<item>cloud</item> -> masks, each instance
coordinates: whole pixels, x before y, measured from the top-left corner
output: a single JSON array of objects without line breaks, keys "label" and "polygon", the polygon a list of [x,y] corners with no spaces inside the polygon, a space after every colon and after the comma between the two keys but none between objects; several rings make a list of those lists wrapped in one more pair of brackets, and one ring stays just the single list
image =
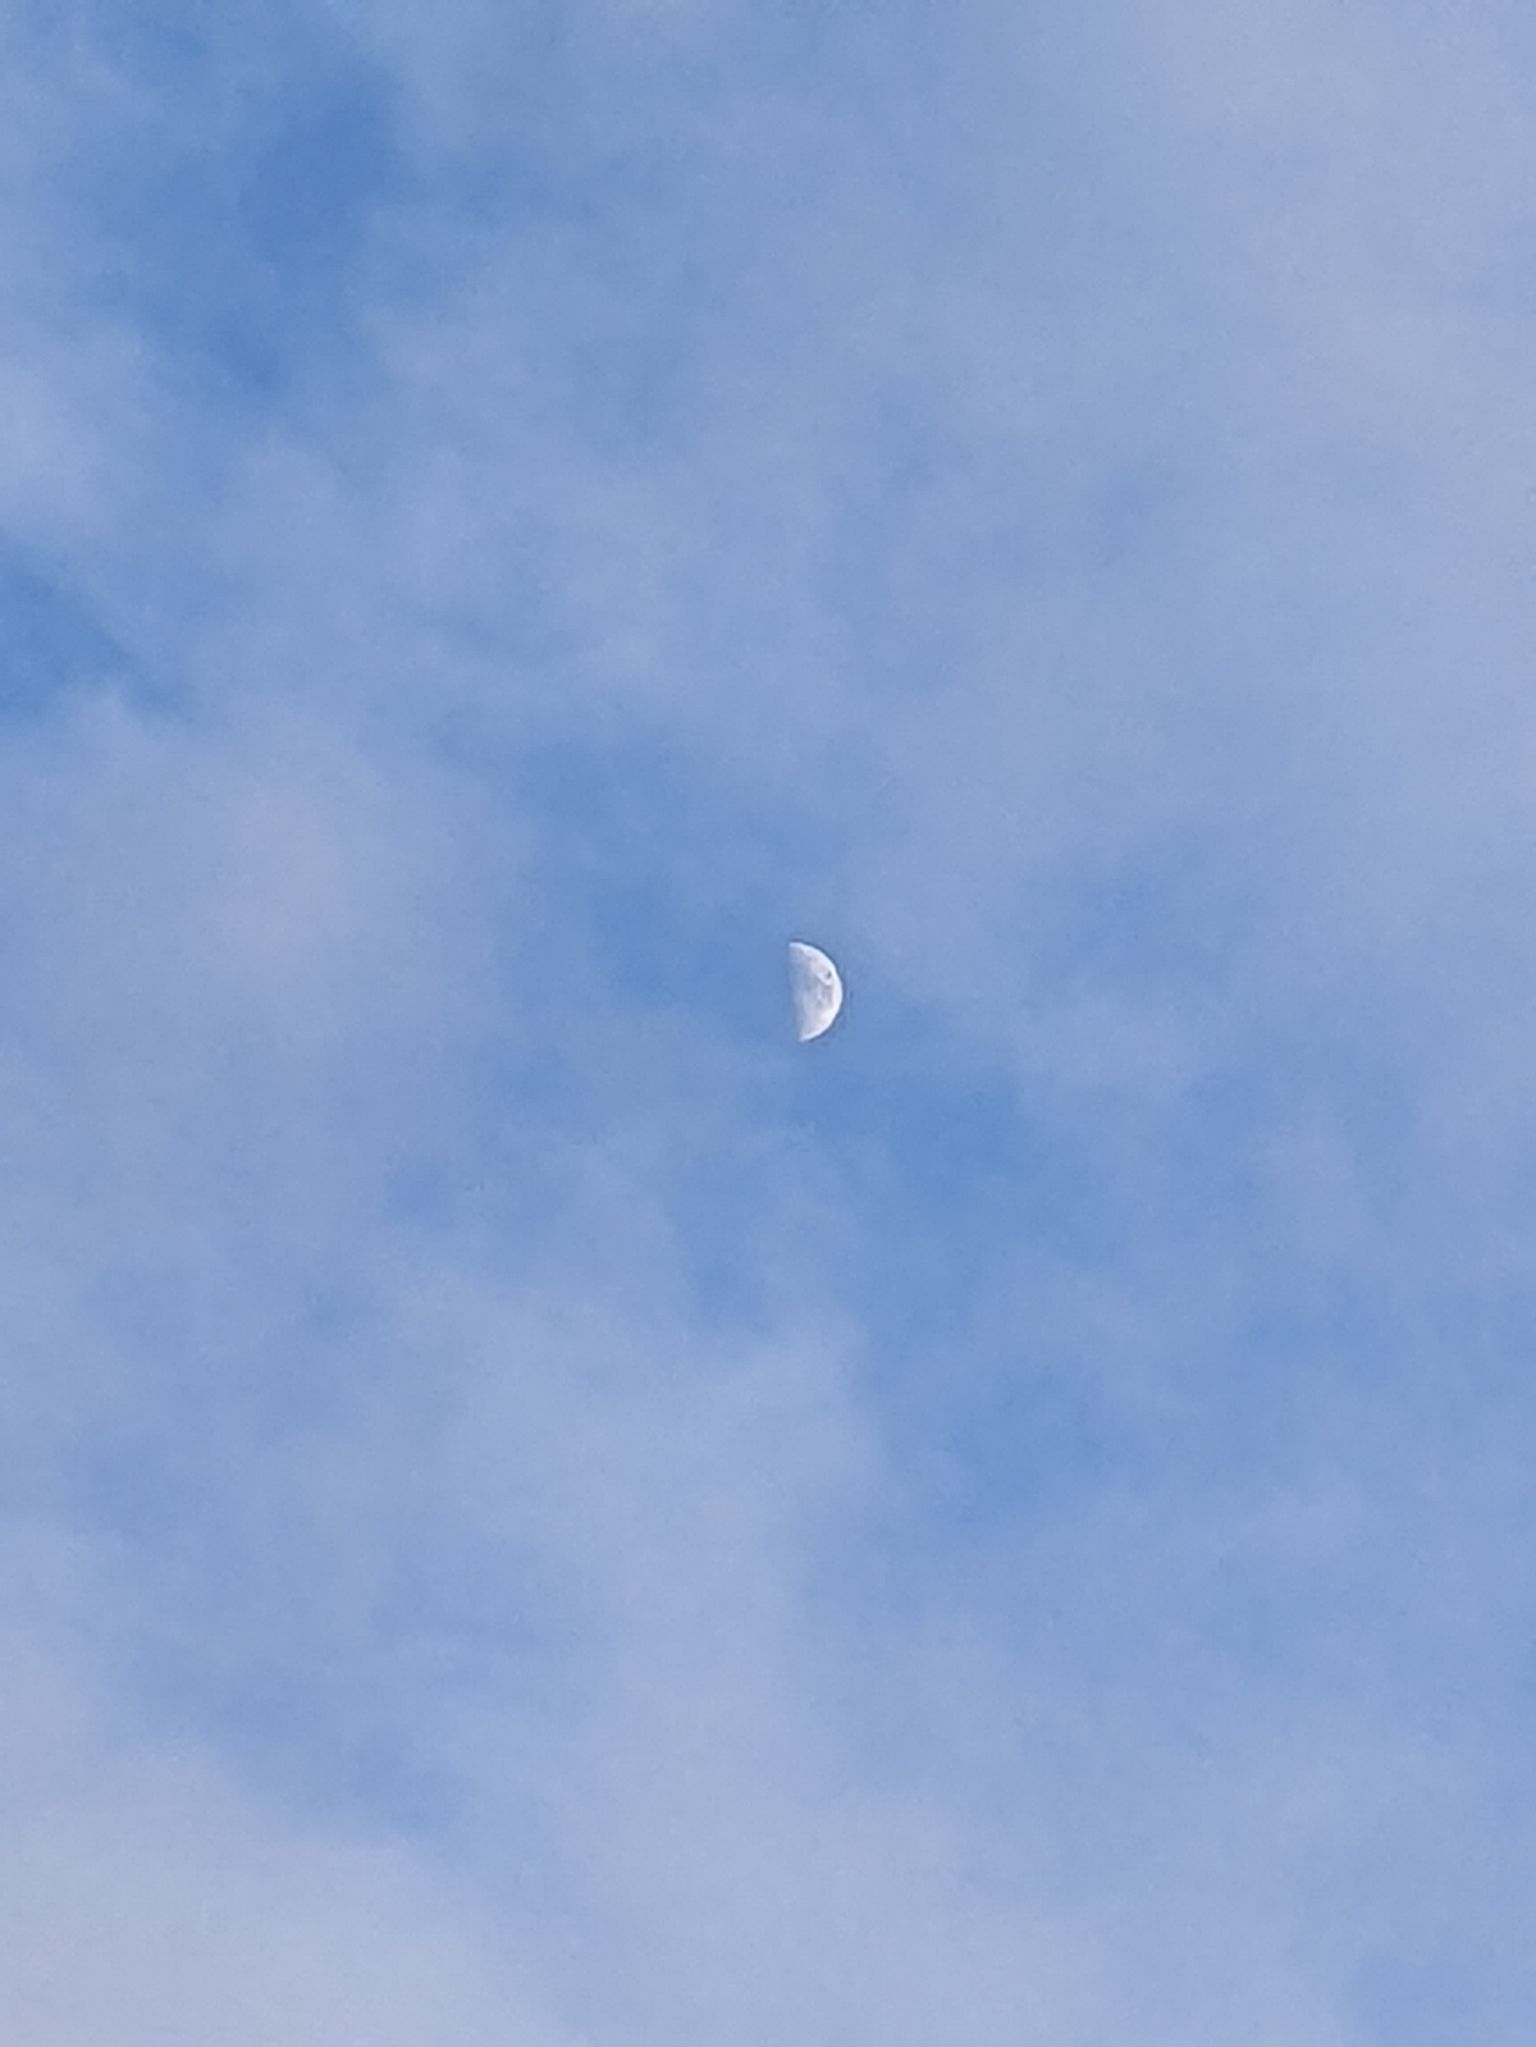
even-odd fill
[{"label": "cloud", "polygon": [[[198,29],[101,5],[7,31],[9,303],[0,324],[4,594],[16,657],[0,724],[0,1363],[5,1751],[0,2013],[29,2040],[715,2040],[1340,2042],[1524,2038],[1531,1801],[1523,1740],[1529,995],[1522,183],[1528,146],[1503,33],[1317,7],[1199,24],[1167,8],[1021,24],[986,5],[867,21],[602,5],[518,21],[460,0],[447,9],[233,11]],[[784,1041],[782,941],[824,941],[849,973],[849,1013],[813,1064]]]}]

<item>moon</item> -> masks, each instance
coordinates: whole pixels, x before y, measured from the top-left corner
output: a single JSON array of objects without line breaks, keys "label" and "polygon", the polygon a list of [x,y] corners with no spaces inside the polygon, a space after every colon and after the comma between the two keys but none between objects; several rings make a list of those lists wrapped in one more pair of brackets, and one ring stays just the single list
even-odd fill
[{"label": "moon", "polygon": [[843,985],[838,970],[830,958],[816,946],[796,941],[788,945],[788,964],[791,998],[798,1043],[805,1043],[824,1034],[837,1018],[843,1002]]}]

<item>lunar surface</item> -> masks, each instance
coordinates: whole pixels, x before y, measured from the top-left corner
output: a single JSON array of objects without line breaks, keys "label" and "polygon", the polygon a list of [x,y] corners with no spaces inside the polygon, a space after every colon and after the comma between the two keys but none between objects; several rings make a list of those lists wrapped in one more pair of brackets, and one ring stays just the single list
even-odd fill
[{"label": "lunar surface", "polygon": [[818,1037],[829,1029],[838,1016],[843,1000],[843,985],[836,966],[827,955],[814,946],[799,941],[790,943],[788,950],[790,988],[797,1040],[802,1044]]}]

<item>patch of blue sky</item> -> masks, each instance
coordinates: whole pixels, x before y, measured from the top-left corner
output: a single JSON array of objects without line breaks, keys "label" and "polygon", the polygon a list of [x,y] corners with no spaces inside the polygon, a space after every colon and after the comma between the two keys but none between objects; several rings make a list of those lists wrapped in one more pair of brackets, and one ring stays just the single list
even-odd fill
[{"label": "patch of blue sky", "polygon": [[93,613],[92,607],[28,561],[18,548],[0,561],[0,716],[11,721],[60,708],[60,700],[117,688],[152,702],[152,692],[143,671]]},{"label": "patch of blue sky", "polygon": [[[83,172],[96,239],[96,300],[101,312],[152,333],[164,374],[234,402],[280,404],[294,385],[363,344],[351,318],[370,224],[378,207],[405,196],[410,186],[395,139],[388,85],[344,53],[297,52],[274,69],[232,82],[195,42],[151,64],[139,49],[124,52],[128,90],[142,106],[141,117]],[[162,126],[167,95],[180,103],[178,118]]]}]

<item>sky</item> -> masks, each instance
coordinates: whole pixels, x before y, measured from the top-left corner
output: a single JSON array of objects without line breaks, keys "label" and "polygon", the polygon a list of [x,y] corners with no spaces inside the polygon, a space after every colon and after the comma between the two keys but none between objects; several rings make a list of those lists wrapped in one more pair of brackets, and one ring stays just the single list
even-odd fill
[{"label": "sky", "polygon": [[[1283,2047],[1525,2047],[1536,1993],[1536,1390],[1536,510],[1534,24],[1515,0],[1244,0],[749,6],[745,0],[15,0],[0,38],[0,2033],[34,2047]],[[797,1047],[783,977],[791,938],[826,947],[849,989],[837,1027]]]}]

